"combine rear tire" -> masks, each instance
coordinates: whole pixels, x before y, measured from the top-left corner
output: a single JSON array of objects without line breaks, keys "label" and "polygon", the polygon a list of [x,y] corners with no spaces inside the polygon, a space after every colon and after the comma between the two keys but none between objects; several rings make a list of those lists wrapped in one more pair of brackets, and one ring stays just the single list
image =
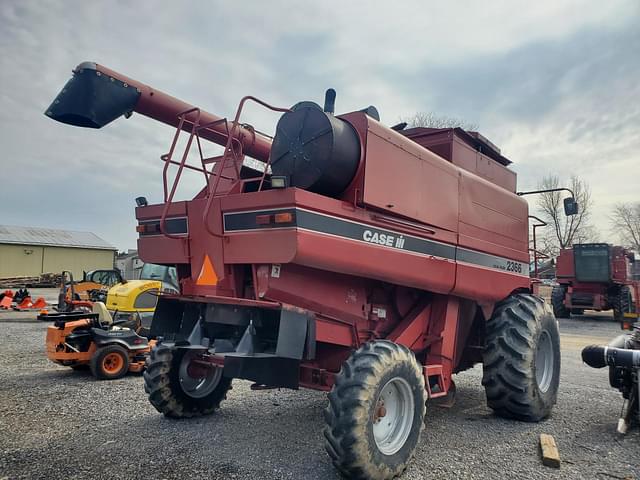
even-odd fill
[{"label": "combine rear tire", "polygon": [[222,376],[222,368],[211,368],[199,375],[196,370],[190,368],[191,360],[202,352],[186,349],[178,349],[160,345],[152,350],[147,361],[144,377],[145,390],[149,397],[150,403],[161,413],[168,417],[181,418],[187,418],[212,414],[226,397],[226,393],[231,387],[232,379]]},{"label": "combine rear tire", "polygon": [[617,295],[614,299],[613,305],[614,313],[614,317],[615,321],[619,322],[623,322],[624,318],[624,313],[628,313],[632,312],[632,303],[631,292],[629,287],[625,285],[621,287]]},{"label": "combine rear tire", "polygon": [[94,377],[101,380],[111,380],[121,378],[128,372],[129,366],[129,357],[126,349],[118,345],[108,345],[100,348],[93,354],[90,360],[90,370]]},{"label": "combine rear tire", "polygon": [[571,311],[564,305],[565,296],[566,292],[566,287],[559,285],[553,286],[551,297],[551,301],[553,308],[553,312],[556,318],[570,318]]},{"label": "combine rear tire", "polygon": [[365,344],[352,354],[342,367],[328,396],[329,404],[325,412],[325,447],[335,467],[345,476],[352,479],[391,479],[404,471],[420,438],[425,412],[425,385],[421,367],[410,350],[405,347],[386,340],[380,340]]},{"label": "combine rear tire", "polygon": [[483,384],[485,388],[488,406],[498,415],[509,418],[535,422],[547,417],[556,401],[560,374],[560,347],[558,325],[549,307],[541,298],[527,294],[516,294],[497,304],[492,317],[487,324],[485,351],[483,357]]}]

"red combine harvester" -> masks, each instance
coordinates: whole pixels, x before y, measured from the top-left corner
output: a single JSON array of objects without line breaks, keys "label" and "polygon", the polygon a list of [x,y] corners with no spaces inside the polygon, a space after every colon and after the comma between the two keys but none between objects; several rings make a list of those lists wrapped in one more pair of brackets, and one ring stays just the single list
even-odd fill
[{"label": "red combine harvester", "polygon": [[[576,244],[571,248],[561,250],[556,262],[556,275],[559,285],[555,286],[552,293],[552,301],[555,317],[566,318],[572,314],[582,314],[585,309],[601,311],[613,309],[615,319],[623,324],[630,322],[629,318],[635,317],[637,301],[640,294],[640,281],[633,280],[632,266],[635,261],[634,253],[620,246],[614,246],[604,243],[590,243],[586,244]],[[625,314],[629,314],[625,322]]]},{"label": "red combine harvester", "polygon": [[[82,63],[46,113],[52,120],[97,129],[117,118],[137,112],[178,128],[168,154],[163,155],[164,202],[150,206],[144,197],[136,198],[140,257],[146,262],[177,266],[181,293],[159,298],[151,330],[161,340],[152,353],[145,376],[145,388],[155,409],[172,418],[212,414],[222,403],[234,377],[251,380],[254,389],[303,387],[330,392],[325,417],[326,449],[337,469],[346,477],[385,479],[401,474],[412,455],[423,428],[425,400],[453,395],[452,375],[481,362],[488,405],[500,416],[536,422],[548,416],[556,400],[560,370],[559,329],[550,307],[530,292],[527,203],[516,194],[516,176],[497,148],[479,134],[455,130],[389,128],[381,123],[374,107],[334,117],[335,92],[328,89],[323,108],[309,101],[277,109],[253,97],[243,98],[233,121],[217,117],[95,63]],[[281,113],[273,139],[239,121],[247,101]],[[204,177],[204,188],[189,202],[173,199],[184,169],[196,171]],[[202,138],[224,146],[222,155],[207,158],[202,152]],[[194,142],[201,158],[197,166],[186,162]],[[187,131],[186,151],[177,153],[178,136]],[[249,168],[245,155],[258,161],[259,168]],[[176,170],[169,182],[169,166]]]}]

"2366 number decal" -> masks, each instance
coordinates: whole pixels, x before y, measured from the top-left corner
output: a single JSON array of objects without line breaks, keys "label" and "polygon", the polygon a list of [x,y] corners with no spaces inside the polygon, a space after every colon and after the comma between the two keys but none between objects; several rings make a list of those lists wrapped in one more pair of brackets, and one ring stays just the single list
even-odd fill
[{"label": "2366 number decal", "polygon": [[506,270],[509,271],[517,273],[522,273],[522,264],[518,262],[511,261],[507,261],[507,265]]}]

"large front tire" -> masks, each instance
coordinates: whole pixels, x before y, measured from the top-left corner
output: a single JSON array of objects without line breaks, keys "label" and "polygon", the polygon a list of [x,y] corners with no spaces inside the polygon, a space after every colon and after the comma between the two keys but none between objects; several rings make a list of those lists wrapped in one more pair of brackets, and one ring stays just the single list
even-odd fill
[{"label": "large front tire", "polygon": [[534,422],[548,417],[556,401],[560,375],[560,348],[558,324],[549,306],[539,297],[527,294],[514,294],[497,305],[491,318],[487,324],[485,349],[483,357],[483,381],[488,405],[499,416]]},{"label": "large front tire", "polygon": [[178,349],[160,345],[152,350],[147,362],[144,377],[145,390],[148,395],[150,403],[161,413],[168,417],[181,418],[187,418],[212,414],[226,397],[227,392],[231,389],[231,378],[224,377],[220,367],[207,369],[202,373],[193,373],[194,369],[190,368],[191,360],[201,352],[187,349]]},{"label": "large front tire", "polygon": [[421,367],[410,350],[405,347],[386,340],[378,340],[364,345],[354,352],[343,365],[328,396],[329,404],[325,412],[325,447],[335,467],[345,476],[352,479],[372,479],[376,480],[391,479],[402,473],[413,455],[422,430],[425,411],[425,385]]}]

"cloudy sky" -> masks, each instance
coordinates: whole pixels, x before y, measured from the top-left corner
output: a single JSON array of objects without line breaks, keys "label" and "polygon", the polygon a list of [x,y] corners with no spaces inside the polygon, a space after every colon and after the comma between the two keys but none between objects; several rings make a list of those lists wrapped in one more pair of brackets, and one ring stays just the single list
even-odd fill
[{"label": "cloudy sky", "polygon": [[[0,4],[0,223],[93,231],[120,249],[135,248],[134,197],[144,194],[152,203],[161,199],[161,154],[167,152],[173,129],[140,116],[119,120],[99,131],[75,128],[49,120],[42,114],[80,61],[95,61],[222,116],[232,115],[241,96],[252,93],[274,104],[287,106],[304,99],[321,103],[326,87],[336,88],[338,113],[376,104],[387,125],[418,111],[430,111],[471,121],[513,161],[521,189],[534,187],[543,175],[556,171],[563,179],[577,172],[591,185],[595,203],[594,220],[602,226],[603,240],[610,240],[607,217],[613,203],[640,199],[640,4],[639,0],[581,1],[576,0],[461,2],[414,1],[320,2],[172,2],[150,1],[120,2],[3,0]],[[272,131],[277,118],[253,110],[248,118],[259,130]],[[187,196],[200,185],[192,178],[180,194]]]}]

